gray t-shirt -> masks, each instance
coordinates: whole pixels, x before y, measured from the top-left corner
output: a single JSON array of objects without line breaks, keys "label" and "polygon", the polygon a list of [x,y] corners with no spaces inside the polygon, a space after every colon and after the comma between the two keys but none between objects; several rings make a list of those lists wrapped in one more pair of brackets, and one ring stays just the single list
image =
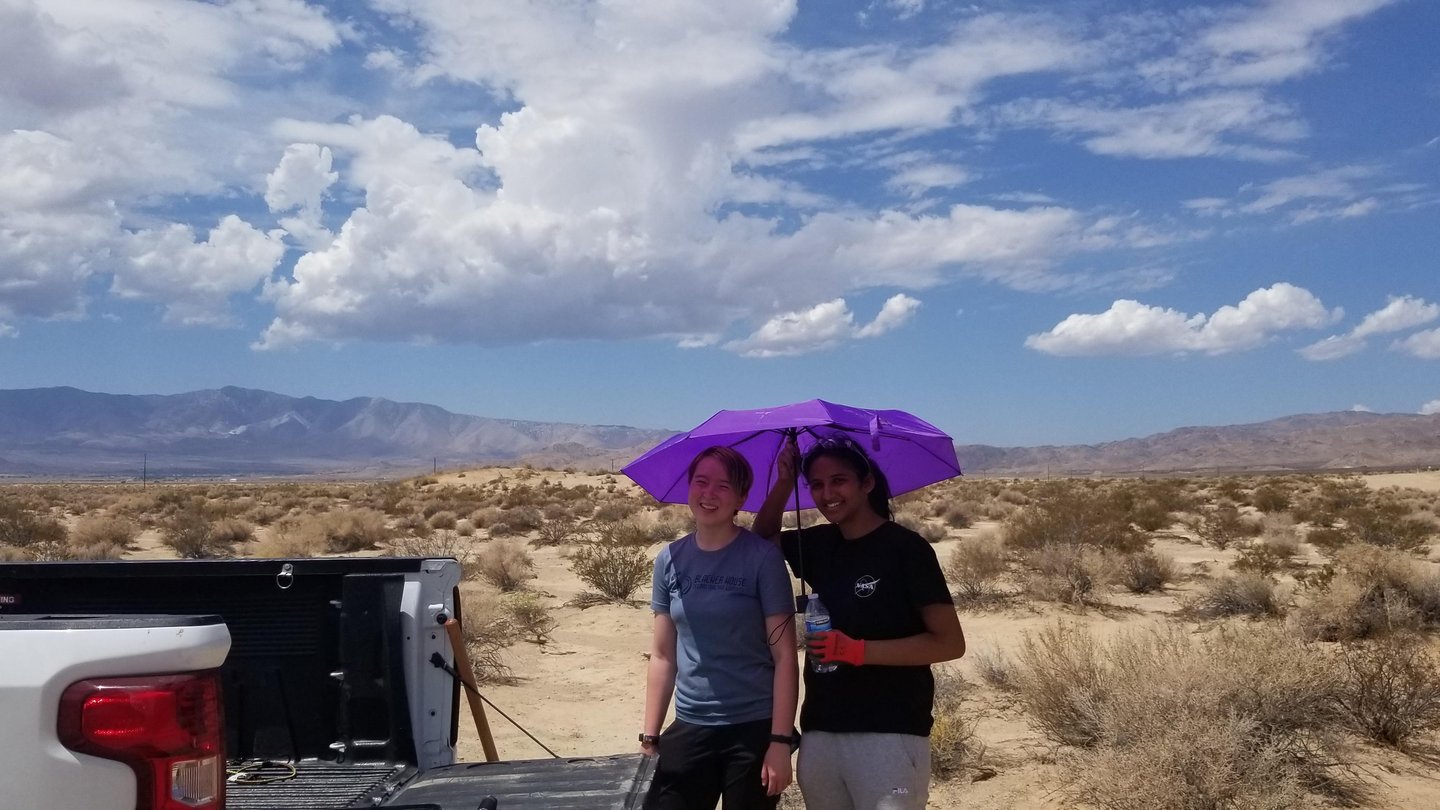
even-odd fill
[{"label": "gray t-shirt", "polygon": [[652,611],[669,615],[677,628],[676,716],[681,720],[700,725],[724,725],[768,719],[772,713],[774,666],[766,635],[765,616],[793,612],[794,602],[783,556],[772,543],[745,529],[730,544],[716,552],[699,549],[693,533],[671,543],[656,556],[652,586]]}]

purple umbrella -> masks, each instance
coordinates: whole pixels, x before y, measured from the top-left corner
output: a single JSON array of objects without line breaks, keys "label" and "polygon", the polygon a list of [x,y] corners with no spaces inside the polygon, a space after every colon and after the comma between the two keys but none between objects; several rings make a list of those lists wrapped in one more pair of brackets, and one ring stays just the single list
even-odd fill
[{"label": "purple umbrella", "polygon": [[[713,445],[729,446],[748,458],[757,478],[742,508],[747,511],[757,511],[774,483],[776,458],[788,435],[796,435],[801,454],[826,437],[842,435],[852,438],[885,474],[894,496],[962,474],[951,437],[930,424],[904,411],[856,408],[816,399],[779,407],[748,410],[722,410],[692,430],[671,437],[626,465],[621,471],[661,502],[686,504],[688,495],[687,466],[700,451]],[[797,487],[798,508],[814,507],[807,486]]]}]

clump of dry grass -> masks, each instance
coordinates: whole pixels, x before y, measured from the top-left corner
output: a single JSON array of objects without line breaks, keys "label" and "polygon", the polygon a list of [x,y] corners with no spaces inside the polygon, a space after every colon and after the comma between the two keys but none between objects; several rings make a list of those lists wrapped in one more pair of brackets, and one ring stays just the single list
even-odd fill
[{"label": "clump of dry grass", "polygon": [[1037,728],[1051,741],[1080,749],[1073,758],[1072,796],[1083,805],[1124,810],[1191,810],[1195,808],[1290,808],[1355,796],[1361,788],[1349,773],[1339,768],[1341,742],[1330,730],[1336,725],[1335,685],[1338,681],[1332,658],[1274,628],[1239,632],[1226,630],[1198,639],[1179,628],[1122,636],[1103,647],[1076,626],[1061,624],[1027,637],[1021,652],[1020,697]]},{"label": "clump of dry grass", "polygon": [[1200,592],[1182,602],[1182,611],[1197,618],[1208,619],[1241,616],[1260,618],[1284,615],[1284,607],[1278,595],[1275,582],[1269,578],[1249,573],[1239,573],[1208,582]]},{"label": "clump of dry grass", "polygon": [[1014,692],[1019,689],[1014,661],[997,649],[975,651],[967,656],[983,681],[1002,692]]},{"label": "clump of dry grass", "polygon": [[529,642],[540,645],[548,644],[558,623],[551,614],[549,609],[535,593],[510,593],[504,600],[504,609],[514,631]]},{"label": "clump of dry grass", "polygon": [[963,703],[970,686],[961,675],[947,668],[940,668],[936,670],[933,709],[933,722],[930,737],[931,759],[931,774],[938,780],[953,779],[970,770],[981,767],[986,749],[975,733],[977,722],[973,712],[964,710]]}]

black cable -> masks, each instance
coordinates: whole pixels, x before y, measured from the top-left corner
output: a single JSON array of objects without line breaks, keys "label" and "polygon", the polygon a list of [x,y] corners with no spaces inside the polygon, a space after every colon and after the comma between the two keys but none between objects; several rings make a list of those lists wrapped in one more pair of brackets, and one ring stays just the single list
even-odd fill
[{"label": "black cable", "polygon": [[443,657],[439,652],[434,652],[431,657],[430,661],[432,665],[443,670],[454,678],[518,729],[553,757],[558,759],[562,758],[539,740],[527,730],[482,694],[478,689],[473,687],[462,678],[459,674]]}]

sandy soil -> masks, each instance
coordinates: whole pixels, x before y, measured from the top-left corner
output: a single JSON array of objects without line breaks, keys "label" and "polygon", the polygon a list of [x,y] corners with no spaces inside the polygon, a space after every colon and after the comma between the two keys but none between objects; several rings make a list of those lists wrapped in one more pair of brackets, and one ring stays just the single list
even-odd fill
[{"label": "sandy soil", "polygon": [[1382,474],[1370,475],[1362,477],[1366,484],[1377,489],[1388,487],[1410,488],[1428,492],[1435,492],[1440,491],[1440,471]]}]

